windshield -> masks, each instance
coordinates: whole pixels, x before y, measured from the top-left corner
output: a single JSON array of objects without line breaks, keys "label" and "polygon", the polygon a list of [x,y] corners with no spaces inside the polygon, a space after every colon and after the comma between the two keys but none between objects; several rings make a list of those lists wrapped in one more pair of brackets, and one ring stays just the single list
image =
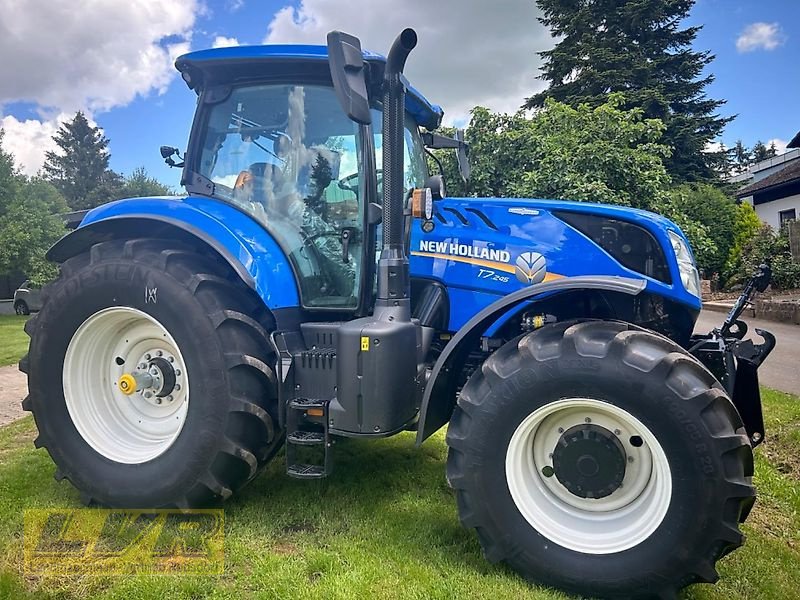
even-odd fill
[{"label": "windshield", "polygon": [[200,158],[199,173],[215,183],[215,195],[238,204],[261,220],[268,220],[267,214],[291,215],[296,202],[325,200],[356,203],[356,192],[336,184],[357,176],[358,168],[357,126],[343,114],[331,88],[318,86],[280,85],[261,85],[236,88],[225,101],[215,105],[210,112]]}]

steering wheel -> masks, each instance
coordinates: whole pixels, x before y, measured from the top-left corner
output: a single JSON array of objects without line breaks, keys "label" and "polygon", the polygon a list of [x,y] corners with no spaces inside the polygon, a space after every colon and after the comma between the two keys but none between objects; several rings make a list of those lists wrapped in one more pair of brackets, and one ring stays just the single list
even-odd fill
[{"label": "steering wheel", "polygon": [[[356,172],[339,180],[337,184],[340,189],[352,192],[357,195],[359,191],[358,186],[358,178],[360,174]],[[378,185],[379,187],[382,183],[382,169],[376,169]]]}]

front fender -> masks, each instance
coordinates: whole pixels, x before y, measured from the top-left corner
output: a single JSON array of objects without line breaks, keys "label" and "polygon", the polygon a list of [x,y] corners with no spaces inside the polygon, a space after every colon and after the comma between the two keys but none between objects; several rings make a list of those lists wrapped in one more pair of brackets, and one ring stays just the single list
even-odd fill
[{"label": "front fender", "polygon": [[139,198],[116,201],[89,211],[78,228],[57,242],[47,253],[47,259],[60,263],[101,241],[139,237],[159,237],[171,239],[187,239],[204,244],[226,261],[248,287],[254,290],[271,310],[296,307],[300,304],[296,280],[287,256],[266,229],[252,218],[234,207],[212,199],[195,196],[181,198]]},{"label": "front fender", "polygon": [[602,290],[637,295],[646,288],[645,280],[611,276],[577,276],[554,280],[527,287],[508,295],[493,303],[472,317],[453,337],[437,359],[427,383],[422,400],[416,444],[420,445],[427,438],[449,421],[456,402],[456,396],[453,378],[471,351],[476,348],[481,337],[492,324],[512,309],[525,301],[533,303],[538,299],[569,291],[585,289]]}]

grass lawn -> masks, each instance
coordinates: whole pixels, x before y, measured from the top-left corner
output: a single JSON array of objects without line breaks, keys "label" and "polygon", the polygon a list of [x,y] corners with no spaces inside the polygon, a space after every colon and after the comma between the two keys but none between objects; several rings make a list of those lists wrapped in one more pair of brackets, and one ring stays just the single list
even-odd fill
[{"label": "grass lawn", "polygon": [[[420,449],[415,449],[411,433],[380,441],[350,440],[337,447],[335,474],[327,481],[303,482],[286,478],[280,456],[263,475],[225,506],[225,574],[213,576],[26,577],[22,572],[22,510],[37,507],[79,507],[78,493],[67,483],[53,480],[54,466],[44,450],[33,450],[34,424],[29,417],[0,430],[0,598],[254,598],[567,598],[563,594],[530,586],[504,567],[491,565],[482,558],[475,535],[459,526],[453,496],[444,479],[445,446],[441,432]],[[715,586],[693,586],[684,593],[685,599],[800,598],[800,399],[782,393],[765,391],[769,440],[757,450],[757,482],[760,498],[744,529],[749,537],[745,547],[720,561],[721,581]]]},{"label": "grass lawn", "polygon": [[9,315],[0,315],[0,367],[16,363],[27,352],[29,340],[28,336],[24,333],[23,328],[24,323],[29,317],[25,316]]}]

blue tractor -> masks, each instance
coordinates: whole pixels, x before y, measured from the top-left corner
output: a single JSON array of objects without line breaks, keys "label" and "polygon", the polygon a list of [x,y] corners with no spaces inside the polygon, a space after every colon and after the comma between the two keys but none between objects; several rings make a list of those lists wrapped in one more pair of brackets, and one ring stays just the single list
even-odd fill
[{"label": "blue tractor", "polygon": [[59,278],[44,290],[44,308],[26,324],[31,350],[19,366],[28,376],[30,394],[24,403],[40,430],[36,445],[47,449],[57,467],[56,477],[69,479],[86,502],[115,507],[198,507],[226,499],[251,480],[284,446],[287,474],[313,480],[332,473],[335,440],[345,437],[380,438],[411,430],[420,444],[449,422],[447,472],[463,525],[475,529],[488,560],[505,562],[529,580],[587,595],[613,597],[671,596],[688,583],[716,581],[715,562],[744,541],[739,528],[754,502],[752,447],[764,438],[756,370],[775,342],[768,332],[759,346],[744,340],[739,314],[754,290],[764,288],[769,274],[759,273],[721,329],[700,337],[691,333],[701,305],[698,275],[688,241],[675,223],[654,214],[625,208],[552,200],[446,197],[442,177],[427,174],[426,148],[454,148],[467,175],[465,142],[436,134],[443,112],[409,84],[401,72],[418,36],[410,29],[401,32],[386,57],[361,50],[357,37],[331,32],[326,46],[261,46],[203,50],[180,57],[175,66],[199,97],[186,155],[163,146],[165,161],[182,168],[186,197],[125,199],[96,208],[48,253],[61,266]]}]

